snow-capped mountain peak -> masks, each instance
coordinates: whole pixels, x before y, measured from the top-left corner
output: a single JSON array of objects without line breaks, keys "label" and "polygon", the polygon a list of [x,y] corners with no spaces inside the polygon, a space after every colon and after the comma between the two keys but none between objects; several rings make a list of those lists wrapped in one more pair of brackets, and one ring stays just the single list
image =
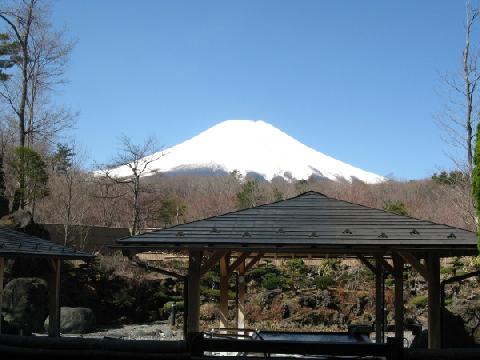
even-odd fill
[{"label": "snow-capped mountain peak", "polygon": [[[171,172],[203,170],[231,172],[236,170],[243,175],[251,173],[261,176],[268,180],[278,176],[290,179],[307,179],[313,175],[335,180],[342,178],[349,180],[356,178],[367,183],[376,183],[384,181],[383,177],[349,165],[308,147],[275,127],[261,120],[228,120],[214,126],[194,137],[182,143],[162,151],[164,157],[157,154],[151,156],[159,158],[148,165],[150,172]],[[111,171],[111,175],[121,177],[131,175],[128,166],[122,166]]]}]

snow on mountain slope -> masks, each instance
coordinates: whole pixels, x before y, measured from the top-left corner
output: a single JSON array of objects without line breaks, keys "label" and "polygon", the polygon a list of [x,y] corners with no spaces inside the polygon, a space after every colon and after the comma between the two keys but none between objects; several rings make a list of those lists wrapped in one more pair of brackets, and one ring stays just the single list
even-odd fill
[{"label": "snow on mountain slope", "polygon": [[[306,146],[273,126],[263,121],[241,120],[228,120],[214,126],[194,137],[182,143],[162,151],[164,155],[150,164],[148,168],[151,172],[173,172],[200,169],[222,170],[228,172],[236,170],[244,175],[248,173],[257,173],[269,181],[276,176],[281,176],[286,178],[307,179],[312,175],[322,176],[332,180],[343,178],[349,180],[356,178],[367,183],[376,183],[384,181],[383,177],[363,170],[342,162]],[[130,176],[130,171],[125,165],[110,171],[111,175],[119,177]],[[157,152],[153,157],[159,157]]]}]

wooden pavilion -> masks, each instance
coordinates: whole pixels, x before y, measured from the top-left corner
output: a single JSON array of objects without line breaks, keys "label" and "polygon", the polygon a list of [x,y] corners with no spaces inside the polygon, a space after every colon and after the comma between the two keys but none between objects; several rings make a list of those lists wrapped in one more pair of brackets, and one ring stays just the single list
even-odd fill
[{"label": "wooden pavilion", "polygon": [[432,222],[399,215],[328,197],[318,192],[307,192],[290,199],[234,212],[131,237],[124,238],[116,241],[128,256],[148,251],[165,250],[185,251],[189,257],[188,279],[187,330],[189,337],[199,332],[199,317],[200,299],[199,280],[213,265],[220,264],[220,300],[221,326],[227,327],[228,301],[228,278],[237,270],[239,278],[237,328],[244,328],[245,274],[260,258],[277,256],[358,258],[376,274],[376,317],[375,322],[376,342],[381,343],[384,338],[383,284],[385,271],[393,275],[395,291],[395,338],[404,339],[403,269],[405,263],[410,264],[428,282],[428,346],[433,349],[441,347],[440,266],[440,258],[459,256],[472,256],[477,253],[476,234],[466,230]]},{"label": "wooden pavilion", "polygon": [[[94,256],[85,252],[51,242],[47,240],[5,227],[0,227],[0,319],[1,319],[4,272],[6,259],[24,257],[29,258],[33,257],[46,259],[50,261],[51,267],[51,273],[48,280],[49,302],[49,324],[48,335],[55,337],[60,336],[60,292],[61,270],[63,260],[92,260]],[[1,333],[1,320],[0,322],[0,335]]]}]

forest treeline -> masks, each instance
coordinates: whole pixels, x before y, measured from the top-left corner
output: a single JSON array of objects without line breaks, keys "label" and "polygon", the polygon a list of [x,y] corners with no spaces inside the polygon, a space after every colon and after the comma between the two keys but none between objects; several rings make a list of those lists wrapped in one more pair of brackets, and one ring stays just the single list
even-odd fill
[{"label": "forest treeline", "polygon": [[[207,176],[197,175],[156,175],[142,179],[143,190],[139,197],[140,220],[139,229],[164,227],[191,221],[240,209],[280,200],[295,196],[303,192],[313,190],[335,198],[411,216],[474,230],[475,220],[468,183],[437,175],[429,179],[403,182],[391,180],[381,184],[370,185],[359,181],[333,181],[315,178],[299,181],[287,181],[282,178],[276,178],[271,182],[250,178],[243,178],[235,173],[224,175]],[[95,176],[90,173],[77,171],[72,184],[64,174],[53,171],[49,176],[48,188],[53,190],[38,202],[35,221],[45,223],[67,223],[89,226],[131,227],[132,212],[133,207],[132,198],[123,184],[114,183],[103,177]],[[69,211],[70,219],[65,218]]]}]

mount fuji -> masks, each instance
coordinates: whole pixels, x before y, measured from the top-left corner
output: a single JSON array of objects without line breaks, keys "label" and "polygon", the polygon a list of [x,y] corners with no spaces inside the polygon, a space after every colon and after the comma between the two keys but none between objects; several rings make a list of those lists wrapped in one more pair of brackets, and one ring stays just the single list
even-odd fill
[{"label": "mount fuji", "polygon": [[[263,121],[245,120],[227,120],[216,125],[184,142],[147,157],[145,159],[156,159],[149,164],[145,174],[150,175],[158,173],[201,172],[231,172],[235,170],[243,175],[252,174],[270,181],[275,177],[279,176],[289,180],[295,179],[300,180],[315,176],[336,180],[344,179],[350,181],[357,179],[367,183],[379,183],[385,181],[383,177],[342,162],[320,152],[308,147],[275,127]],[[128,177],[131,173],[129,168],[124,165],[109,171],[111,176],[122,177]]]}]

